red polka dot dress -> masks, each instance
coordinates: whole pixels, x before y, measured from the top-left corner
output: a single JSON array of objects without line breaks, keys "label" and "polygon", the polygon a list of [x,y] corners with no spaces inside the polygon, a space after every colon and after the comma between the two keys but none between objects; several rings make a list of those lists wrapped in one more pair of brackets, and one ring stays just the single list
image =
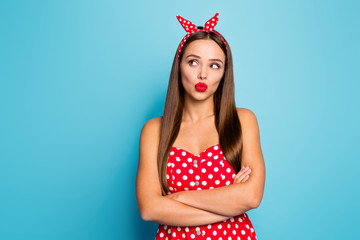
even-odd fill
[{"label": "red polka dot dress", "polygon": [[[171,148],[168,160],[166,177],[169,185],[169,190],[168,194],[174,193],[179,191],[198,190],[212,189],[232,184],[236,174],[224,156],[219,144],[208,148],[198,155],[195,155],[183,149],[175,147]],[[251,222],[247,214],[245,213],[232,217],[227,220],[211,224],[201,226],[183,227],[159,224],[158,230],[156,235],[155,240],[199,239],[212,240],[256,240],[257,237]]]}]

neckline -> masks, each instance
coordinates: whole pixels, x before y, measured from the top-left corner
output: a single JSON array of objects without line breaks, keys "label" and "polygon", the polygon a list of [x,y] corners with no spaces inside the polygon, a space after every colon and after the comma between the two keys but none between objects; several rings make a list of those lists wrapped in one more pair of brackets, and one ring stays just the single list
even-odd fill
[{"label": "neckline", "polygon": [[199,156],[205,152],[206,152],[211,148],[216,147],[214,146],[219,146],[220,148],[220,143],[210,146],[204,150],[200,153],[198,154],[194,154],[185,149],[184,149],[180,147],[176,147],[174,146],[170,148],[172,149],[177,148],[175,149],[180,149],[194,156]]}]

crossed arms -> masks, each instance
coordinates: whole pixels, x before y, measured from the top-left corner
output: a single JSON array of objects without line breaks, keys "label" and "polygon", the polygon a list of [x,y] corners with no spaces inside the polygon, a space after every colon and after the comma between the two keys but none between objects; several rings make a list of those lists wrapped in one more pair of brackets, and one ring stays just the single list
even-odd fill
[{"label": "crossed arms", "polygon": [[249,109],[242,109],[238,111],[240,116],[243,135],[243,146],[242,165],[251,168],[249,169],[242,168],[239,172],[231,185],[208,190],[196,191],[198,190],[177,192],[166,196],[161,196],[160,182],[158,178],[157,161],[157,156],[158,142],[153,139],[159,139],[160,127],[160,118],[154,118],[145,123],[140,135],[139,156],[139,162],[136,183],[136,191],[139,211],[143,220],[150,221],[175,226],[196,226],[214,223],[225,220],[233,216],[239,215],[251,209],[258,207],[263,196],[265,177],[265,167],[260,145],[259,129],[255,115]]}]

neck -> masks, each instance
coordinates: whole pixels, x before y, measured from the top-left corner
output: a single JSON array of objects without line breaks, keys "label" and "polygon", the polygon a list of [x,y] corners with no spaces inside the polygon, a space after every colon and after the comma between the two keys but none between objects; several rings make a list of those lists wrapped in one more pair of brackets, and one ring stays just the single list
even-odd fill
[{"label": "neck", "polygon": [[192,99],[187,95],[185,95],[184,98],[184,106],[183,110],[182,121],[195,123],[206,118],[210,117],[214,115],[214,110],[213,95],[207,99],[201,101]]}]

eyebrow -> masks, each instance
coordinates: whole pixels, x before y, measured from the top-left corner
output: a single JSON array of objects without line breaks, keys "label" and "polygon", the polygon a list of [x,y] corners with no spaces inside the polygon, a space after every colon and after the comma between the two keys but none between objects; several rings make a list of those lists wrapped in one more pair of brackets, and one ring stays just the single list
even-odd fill
[{"label": "eyebrow", "polygon": [[[193,57],[201,59],[201,57],[197,55],[193,54],[188,55],[186,58],[191,57]],[[208,59],[214,61],[218,61],[222,63],[224,63],[219,59]]]}]

